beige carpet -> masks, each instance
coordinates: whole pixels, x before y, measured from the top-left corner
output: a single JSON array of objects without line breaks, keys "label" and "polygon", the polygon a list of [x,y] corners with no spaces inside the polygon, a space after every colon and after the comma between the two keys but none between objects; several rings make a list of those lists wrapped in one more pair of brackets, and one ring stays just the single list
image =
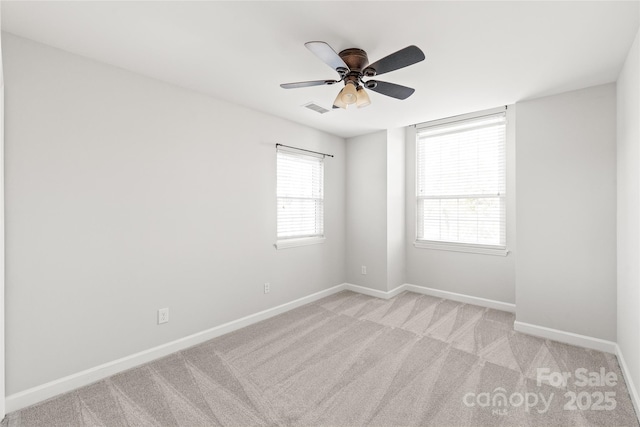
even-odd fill
[{"label": "beige carpet", "polygon": [[[341,426],[346,425],[481,426],[639,426],[615,356],[549,341],[514,332],[512,314],[412,293],[403,293],[387,301],[345,291],[292,311],[26,409],[8,415],[2,426],[249,426],[258,425]],[[563,372],[572,373],[565,386],[537,385],[537,368],[547,368],[552,382]],[[585,374],[603,372],[610,376],[609,385],[584,385],[575,370],[583,368]],[[617,375],[617,385],[611,385],[611,375]]]}]

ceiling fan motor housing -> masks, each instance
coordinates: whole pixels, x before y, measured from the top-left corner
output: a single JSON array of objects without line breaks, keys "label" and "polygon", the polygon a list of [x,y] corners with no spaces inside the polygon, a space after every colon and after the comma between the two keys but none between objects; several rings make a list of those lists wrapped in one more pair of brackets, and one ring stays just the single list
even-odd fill
[{"label": "ceiling fan motor housing", "polygon": [[364,50],[356,48],[350,48],[344,50],[339,53],[339,55],[352,72],[360,73],[364,67],[368,66],[368,58],[366,53]]},{"label": "ceiling fan motor housing", "polygon": [[358,87],[358,82],[363,77],[372,77],[376,75],[376,70],[367,66],[369,63],[367,54],[364,50],[357,48],[350,48],[344,50],[339,53],[340,57],[349,68],[352,71],[348,73],[340,73],[340,69],[338,71],[345,80],[345,83],[350,81]]},{"label": "ceiling fan motor housing", "polygon": [[367,54],[364,50],[357,48],[349,48],[342,51],[338,54],[351,71],[344,75],[343,76],[345,84],[352,83],[357,89],[362,76],[362,71],[369,63]]}]

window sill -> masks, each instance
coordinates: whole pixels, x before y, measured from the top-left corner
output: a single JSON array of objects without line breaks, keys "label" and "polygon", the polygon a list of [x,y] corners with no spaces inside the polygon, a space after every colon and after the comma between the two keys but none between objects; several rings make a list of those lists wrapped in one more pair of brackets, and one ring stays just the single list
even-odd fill
[{"label": "window sill", "polygon": [[507,256],[510,251],[506,248],[494,248],[490,247],[455,244],[420,241],[415,241],[413,245],[417,248],[431,249],[449,251],[471,253],[500,256]]},{"label": "window sill", "polygon": [[282,249],[286,249],[295,247],[311,245],[324,243],[326,239],[323,237],[308,237],[304,238],[300,238],[281,240],[277,241],[274,245],[275,248],[279,250]]}]

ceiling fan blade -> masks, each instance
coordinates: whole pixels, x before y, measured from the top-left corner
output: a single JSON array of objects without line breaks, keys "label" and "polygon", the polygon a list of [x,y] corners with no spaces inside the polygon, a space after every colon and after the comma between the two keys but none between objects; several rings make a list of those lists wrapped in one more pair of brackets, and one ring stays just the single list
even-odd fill
[{"label": "ceiling fan blade", "polygon": [[280,87],[287,89],[307,87],[325,85],[330,85],[334,84],[338,82],[337,80],[315,80],[317,81],[312,81],[298,82],[281,84]]},{"label": "ceiling fan blade", "polygon": [[412,95],[415,91],[415,89],[400,85],[381,81],[370,80],[365,83],[366,88],[381,94],[398,99],[403,100],[407,98]]},{"label": "ceiling fan blade", "polygon": [[[366,76],[380,75],[386,73],[412,65],[425,59],[425,54],[417,47],[413,45],[407,47],[389,55],[366,67],[363,74]],[[372,75],[371,70],[375,71]]]},{"label": "ceiling fan blade", "polygon": [[341,75],[347,74],[350,70],[346,63],[342,59],[327,43],[320,41],[312,41],[305,43],[305,46],[320,59]]}]

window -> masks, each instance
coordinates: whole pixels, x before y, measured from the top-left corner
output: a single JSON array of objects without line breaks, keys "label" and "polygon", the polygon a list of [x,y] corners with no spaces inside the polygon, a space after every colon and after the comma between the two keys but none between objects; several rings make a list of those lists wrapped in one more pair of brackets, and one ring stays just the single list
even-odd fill
[{"label": "window", "polygon": [[505,171],[506,117],[503,111],[497,114],[479,115],[465,119],[454,119],[420,127],[416,134],[417,162],[417,233],[416,246],[506,255],[506,175]]},{"label": "window", "polygon": [[323,194],[324,168],[323,156],[317,156],[299,153],[294,150],[278,147],[277,156],[277,248],[283,248],[315,243],[321,243],[324,239],[324,198]]}]

